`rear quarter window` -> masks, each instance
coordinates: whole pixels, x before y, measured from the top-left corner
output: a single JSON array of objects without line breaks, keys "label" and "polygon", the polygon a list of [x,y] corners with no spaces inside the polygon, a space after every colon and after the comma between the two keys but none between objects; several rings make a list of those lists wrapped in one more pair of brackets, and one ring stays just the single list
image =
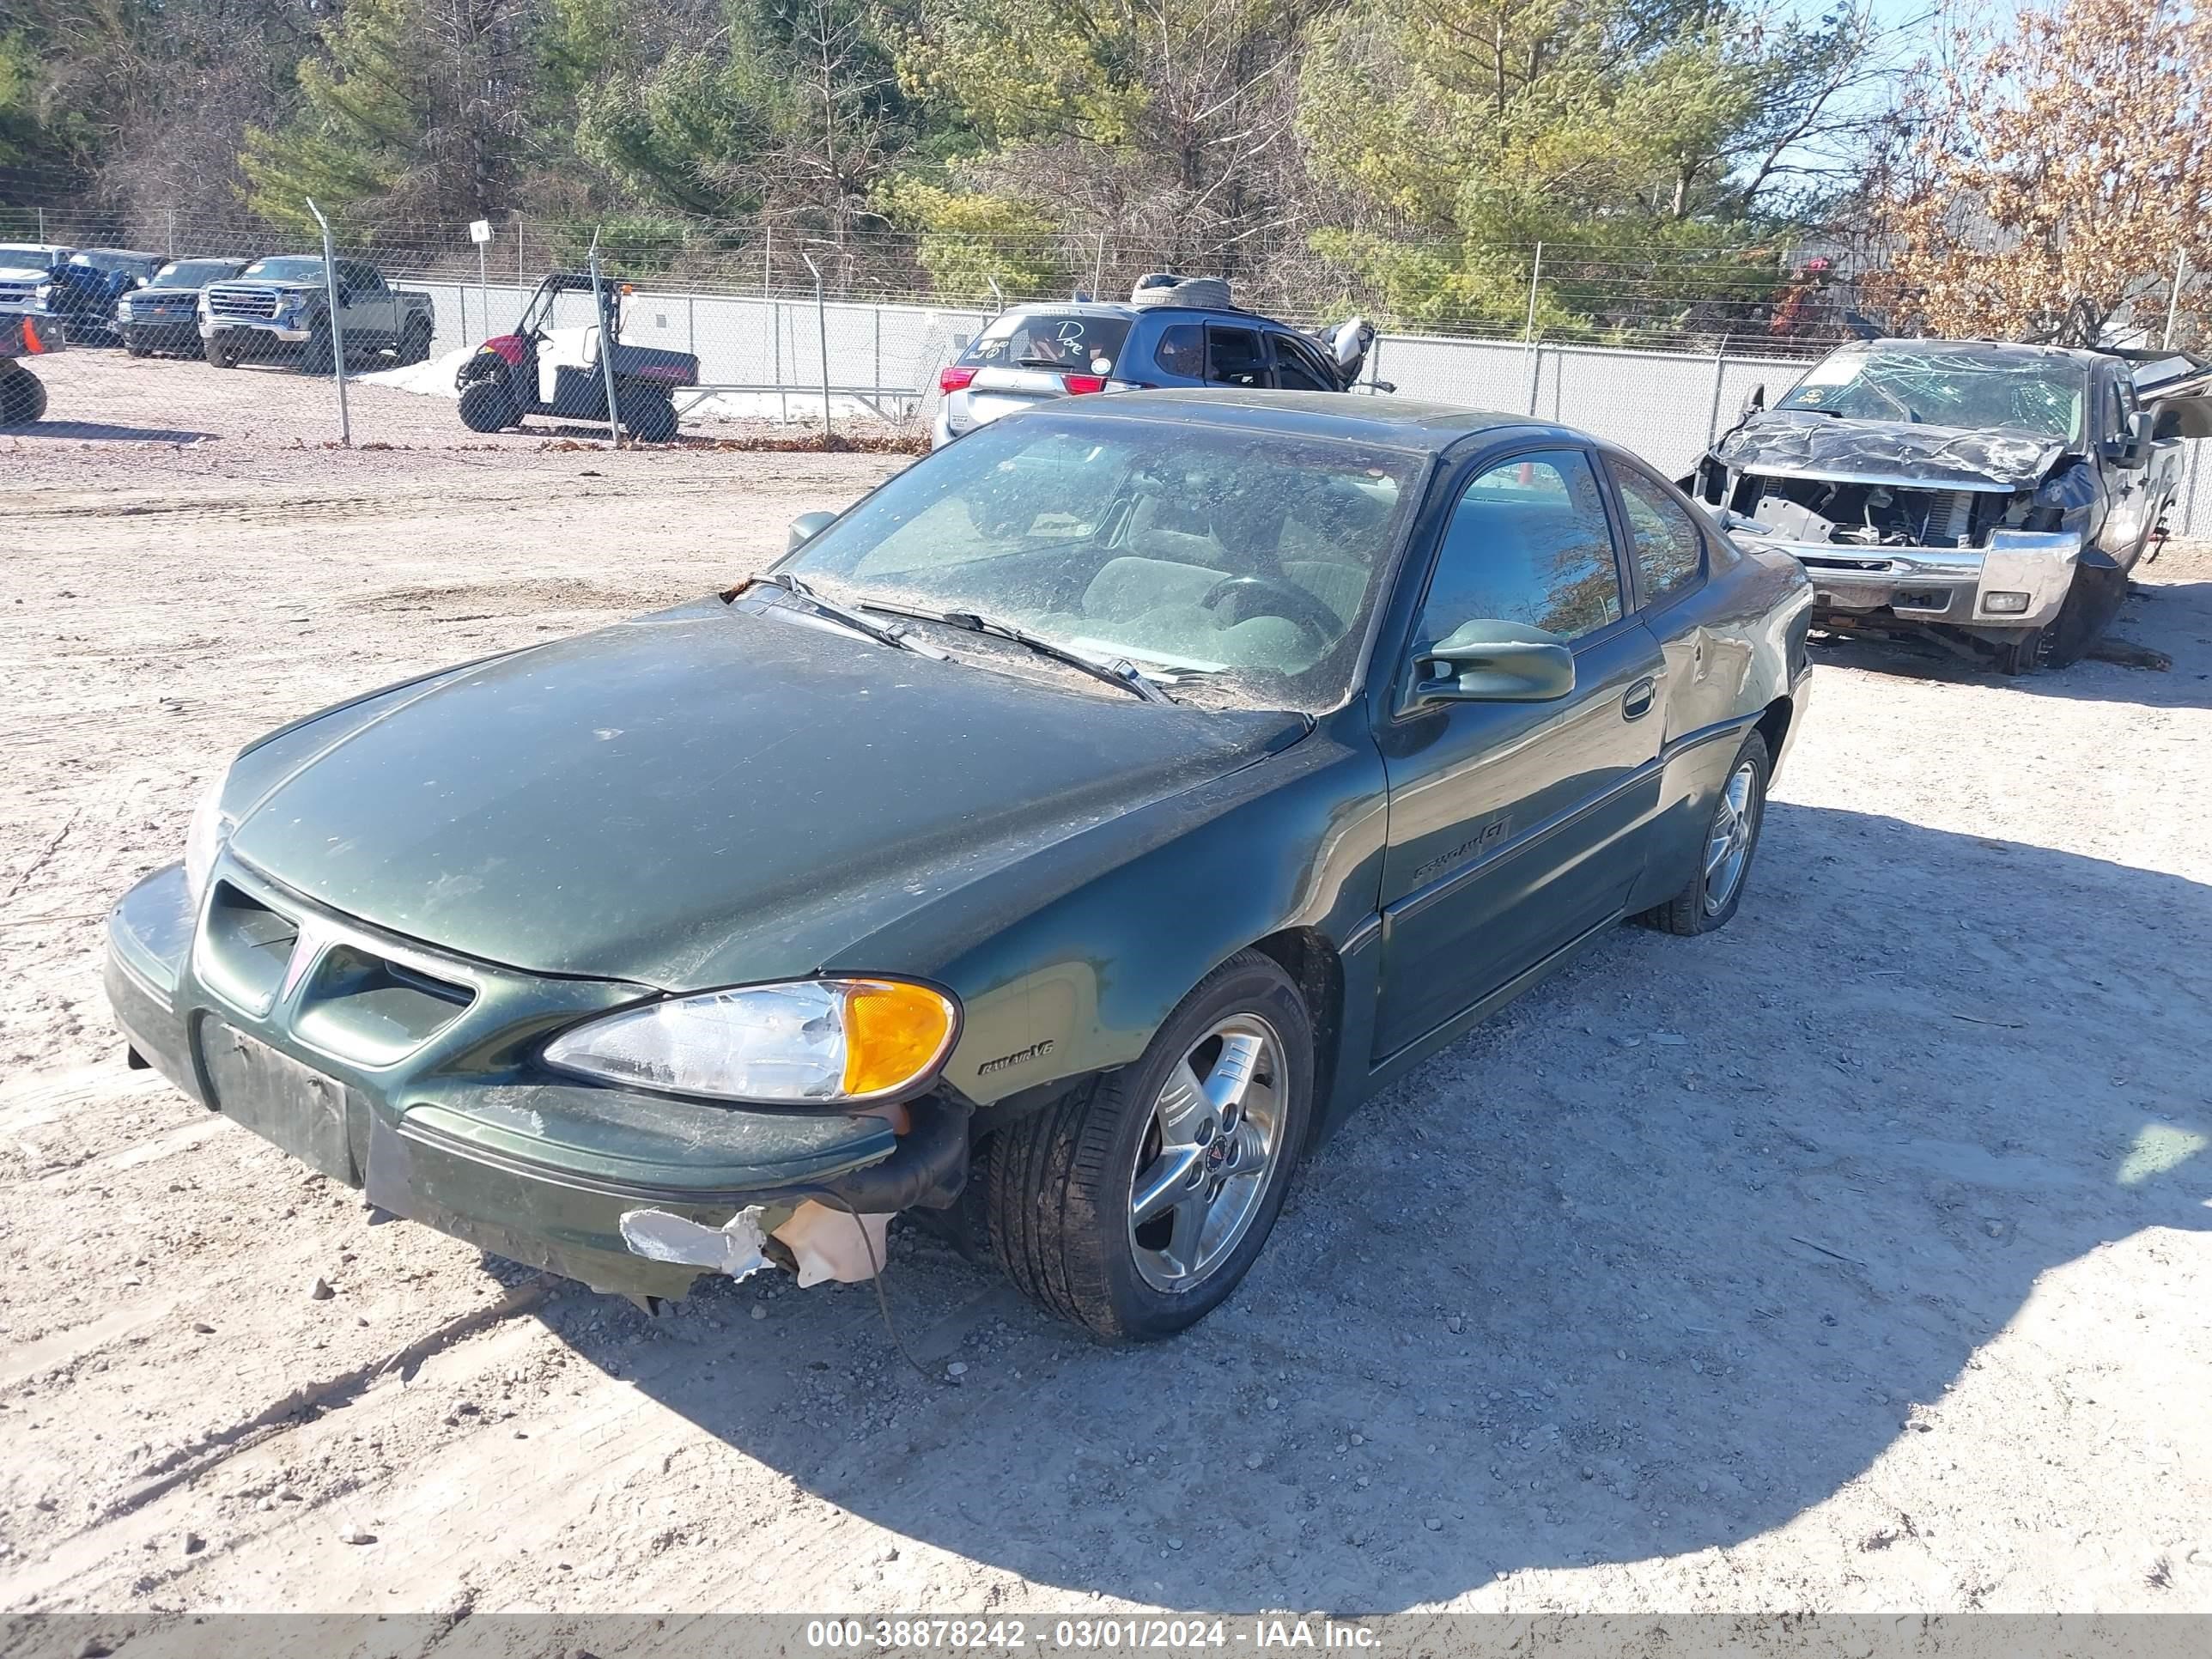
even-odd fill
[{"label": "rear quarter window", "polygon": [[1130,331],[1130,321],[1119,317],[1054,313],[1024,313],[995,318],[969,345],[957,360],[962,366],[977,368],[1002,368],[1042,369],[1049,372],[1101,375],[1113,373]]}]

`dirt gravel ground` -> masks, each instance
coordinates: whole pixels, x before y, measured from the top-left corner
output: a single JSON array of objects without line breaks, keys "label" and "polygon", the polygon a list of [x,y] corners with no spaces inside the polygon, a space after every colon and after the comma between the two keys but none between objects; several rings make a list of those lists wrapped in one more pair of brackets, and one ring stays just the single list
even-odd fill
[{"label": "dirt gravel ground", "polygon": [[[201,441],[86,435],[76,417],[0,446],[12,559],[0,620],[7,788],[0,829],[0,1608],[33,1609],[1079,1611],[1102,1607],[1563,1610],[2212,1610],[2212,557],[2172,549],[2149,570],[2119,632],[2173,657],[2166,672],[2100,664],[2006,682],[1936,659],[1830,648],[1736,922],[1697,941],[1628,929],[1373,1103],[1311,1160],[1267,1253],[1233,1302],[1181,1340],[1135,1352],[1097,1347],[921,1234],[894,1230],[890,1302],[920,1376],[890,1344],[871,1291],[718,1284],[659,1321],[397,1223],[123,1063],[97,982],[100,914],[137,875],[178,855],[190,802],[233,750],[264,727],[362,687],[696,594],[771,555],[794,513],[848,499],[897,462],[878,458],[428,447],[345,453],[285,447],[282,413]],[[85,356],[63,363],[115,428],[211,370]],[[426,417],[373,398],[372,419],[443,444]]]}]

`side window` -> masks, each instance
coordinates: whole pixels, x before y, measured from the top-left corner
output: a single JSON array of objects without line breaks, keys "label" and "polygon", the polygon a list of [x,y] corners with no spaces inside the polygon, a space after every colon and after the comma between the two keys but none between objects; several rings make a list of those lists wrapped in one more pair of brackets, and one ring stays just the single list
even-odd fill
[{"label": "side window", "polygon": [[341,262],[339,268],[340,280],[357,294],[366,295],[380,295],[385,291],[385,286],[380,272],[374,267],[354,262]]},{"label": "side window", "polygon": [[1643,599],[1646,605],[1695,584],[1702,573],[1704,540],[1692,518],[1659,486],[1637,472],[1616,465],[1611,469],[1621,494],[1632,544],[1631,550]]},{"label": "side window", "polygon": [[1249,328],[1207,326],[1207,360],[1206,378],[1210,383],[1249,387],[1265,387],[1272,384],[1259,332]]},{"label": "side window", "polygon": [[1155,364],[1164,373],[1182,380],[1195,381],[1204,379],[1204,334],[1198,324],[1178,323],[1164,329],[1154,351]]},{"label": "side window", "polygon": [[1462,494],[1446,532],[1421,617],[1421,638],[1428,642],[1447,637],[1469,622],[1492,618],[1534,626],[1569,641],[1600,629],[1624,615],[1622,595],[1608,526],[1589,458],[1578,451],[1545,451],[1519,455],[1480,476]]},{"label": "side window", "polygon": [[1335,391],[1334,380],[1322,378],[1320,364],[1309,347],[1289,334],[1273,334],[1269,337],[1274,351],[1277,387],[1286,390]]}]

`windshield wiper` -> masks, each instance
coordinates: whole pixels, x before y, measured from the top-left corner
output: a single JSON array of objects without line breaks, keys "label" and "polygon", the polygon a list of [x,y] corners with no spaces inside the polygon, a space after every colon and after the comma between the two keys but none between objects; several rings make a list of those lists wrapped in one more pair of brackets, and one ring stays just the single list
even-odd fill
[{"label": "windshield wiper", "polygon": [[767,580],[805,604],[817,613],[891,648],[910,651],[942,660],[945,653],[923,645],[911,635],[909,630],[884,629],[853,610],[826,599],[803,580],[788,571],[771,574]]},{"label": "windshield wiper", "polygon": [[1125,657],[1104,664],[1016,626],[970,611],[932,610],[870,599],[858,601],[866,609],[936,623],[1022,645],[1031,651],[1125,690],[1149,702],[1172,703],[1173,699]]}]

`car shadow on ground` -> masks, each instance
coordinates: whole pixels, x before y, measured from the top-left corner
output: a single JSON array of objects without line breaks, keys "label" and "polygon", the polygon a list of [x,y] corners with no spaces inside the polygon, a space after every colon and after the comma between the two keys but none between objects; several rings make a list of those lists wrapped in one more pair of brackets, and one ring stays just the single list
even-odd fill
[{"label": "car shadow on ground", "polygon": [[548,1316],[582,1356],[808,1491],[900,1534],[1055,1588],[1191,1607],[1400,1607],[1456,1595],[1514,1569],[1623,1562],[1739,1544],[1828,1500],[1900,1440],[1946,1431],[1945,1394],[2051,1273],[2145,1229],[2212,1226],[2201,1056],[2212,1016],[2212,887],[2074,854],[1780,801],[1771,807],[1756,883],[1732,928],[1694,941],[1629,928],[1367,1105],[1313,1158],[1266,1255],[1233,1301],[1182,1339],[1135,1351],[1106,1349],[1028,1310],[997,1279],[911,1231],[896,1234],[890,1305],[927,1382],[892,1352],[866,1287],[775,1294],[717,1280],[640,1342],[641,1322],[570,1297]]},{"label": "car shadow on ground", "polygon": [[179,445],[213,441],[217,434],[199,429],[149,428],[74,420],[46,418],[33,424],[7,428],[6,434],[9,438],[58,441],[161,442]]}]

